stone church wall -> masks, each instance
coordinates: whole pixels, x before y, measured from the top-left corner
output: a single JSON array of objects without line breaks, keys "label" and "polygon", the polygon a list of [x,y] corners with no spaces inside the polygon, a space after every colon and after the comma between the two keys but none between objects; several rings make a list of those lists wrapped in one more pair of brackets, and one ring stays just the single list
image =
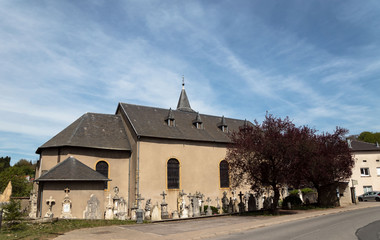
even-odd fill
[{"label": "stone church wall", "polygon": [[49,207],[46,201],[52,196],[56,203],[52,207],[53,217],[60,217],[62,213],[62,201],[64,200],[65,194],[64,189],[66,188],[70,189],[69,197],[72,202],[72,206],[71,213],[73,218],[81,219],[86,208],[87,202],[93,193],[99,201],[99,210],[103,216],[104,211],[104,205],[106,200],[104,194],[103,186],[104,182],[48,182],[44,184],[44,188],[42,200],[42,205],[41,218],[48,212]]},{"label": "stone church wall", "polygon": [[[198,191],[205,195],[205,199],[209,196],[212,200],[211,205],[216,206],[215,200],[218,196],[221,200],[224,191],[228,191],[228,196],[232,196],[229,188],[220,188],[219,169],[220,162],[225,158],[226,152],[226,147],[222,145],[204,143],[182,142],[178,141],[162,140],[157,141],[151,140],[149,141],[142,141],[140,145],[140,180],[139,189],[141,194],[146,200],[151,198],[152,204],[161,203],[162,199],[160,195],[164,190],[167,193],[166,200],[169,212],[176,210],[178,193],[183,189],[186,194],[190,193],[194,194]],[[180,166],[180,185],[179,189],[167,189],[167,161],[172,158],[178,159]]]}]

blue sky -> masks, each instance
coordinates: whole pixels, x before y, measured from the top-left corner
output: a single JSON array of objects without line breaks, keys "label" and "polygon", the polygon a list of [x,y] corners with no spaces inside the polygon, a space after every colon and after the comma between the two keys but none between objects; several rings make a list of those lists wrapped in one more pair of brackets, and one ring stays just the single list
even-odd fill
[{"label": "blue sky", "polygon": [[363,131],[380,131],[380,27],[380,1],[280,1],[274,0],[214,1],[12,1],[0,0],[0,156],[11,156],[13,164],[21,158],[32,160],[39,159],[35,152],[37,148],[86,112],[114,113],[119,102],[175,109],[179,97],[183,74],[185,78],[186,89],[192,108],[202,113],[243,119],[263,121],[266,111],[279,117],[289,116],[297,125],[307,125],[322,131],[333,131],[337,125],[349,129],[351,134],[357,134]]}]

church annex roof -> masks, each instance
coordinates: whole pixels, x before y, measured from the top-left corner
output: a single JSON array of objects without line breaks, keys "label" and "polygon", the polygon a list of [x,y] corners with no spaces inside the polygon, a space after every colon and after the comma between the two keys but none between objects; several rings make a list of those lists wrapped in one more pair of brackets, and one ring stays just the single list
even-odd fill
[{"label": "church annex roof", "polygon": [[39,178],[35,180],[36,182],[51,181],[112,181],[100,173],[92,169],[75,158],[73,157],[69,157],[52,168],[44,174]]},{"label": "church annex roof", "polygon": [[[189,112],[177,110],[172,110],[171,114],[176,122],[175,127],[168,126],[165,121],[168,117],[168,109],[157,108],[123,103],[119,103],[119,107],[123,115],[124,113],[132,126],[137,136],[146,137],[161,138],[181,140],[202,141],[210,142],[229,143],[230,139],[227,133],[223,132],[218,126],[222,122],[222,117],[201,114],[194,112]],[[239,127],[244,125],[244,120],[233,119],[229,118],[224,118],[224,122],[230,131],[236,130],[237,131]],[[197,129],[193,122],[198,116],[201,120],[203,125],[202,129]]]},{"label": "church annex roof", "polygon": [[46,148],[70,146],[102,149],[115,150],[132,150],[129,142],[120,116],[115,115],[91,113],[86,113],[44,144],[37,149],[36,153],[40,153],[42,148]]},{"label": "church annex roof", "polygon": [[380,146],[377,144],[370,143],[361,141],[354,140],[350,140],[349,144],[351,151],[355,152],[356,151],[380,151]]}]

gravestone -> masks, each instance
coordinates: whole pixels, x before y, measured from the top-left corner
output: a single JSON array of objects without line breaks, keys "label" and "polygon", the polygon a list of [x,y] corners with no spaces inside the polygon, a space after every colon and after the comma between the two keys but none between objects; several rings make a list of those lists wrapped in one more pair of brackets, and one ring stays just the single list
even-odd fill
[{"label": "gravestone", "polygon": [[55,206],[55,199],[51,198],[53,197],[51,195],[50,198],[46,200],[46,204],[49,206],[48,211],[45,215],[44,217],[47,218],[53,218],[54,214],[53,215],[52,208],[54,204]]},{"label": "gravestone", "polygon": [[172,213],[172,219],[179,219],[179,215],[177,210],[174,210]]},{"label": "gravestone", "polygon": [[263,204],[263,209],[266,210],[270,209],[271,207],[270,198],[264,197]]},{"label": "gravestone", "polygon": [[70,200],[69,195],[70,189],[66,188],[64,189],[65,195],[64,200],[62,202],[62,210],[60,218],[73,218],[71,212],[72,205],[72,201]]},{"label": "gravestone", "polygon": [[87,204],[86,208],[83,213],[83,218],[86,219],[101,219],[101,212],[99,209],[99,201],[96,196],[97,195],[91,194],[90,198],[87,202]]},{"label": "gravestone", "polygon": [[136,219],[137,223],[143,223],[144,217],[144,212],[142,208],[141,210],[141,201],[145,199],[142,196],[141,198],[141,194],[137,194],[137,199],[136,197],[137,203],[137,208],[138,208],[136,212]]},{"label": "gravestone", "polygon": [[222,210],[220,204],[219,205],[219,200],[220,200],[218,196],[215,200],[217,204],[217,208],[218,214],[222,214]]},{"label": "gravestone", "polygon": [[113,207],[113,201],[110,193],[107,198],[108,200],[106,207],[105,215],[105,219],[110,220],[112,220],[114,218]]},{"label": "gravestone", "polygon": [[223,192],[222,203],[222,208],[223,212],[228,212],[229,205],[229,201],[227,197],[227,192],[225,191]]},{"label": "gravestone", "polygon": [[116,186],[112,189],[114,190],[113,205],[113,215],[116,216],[118,215],[118,211],[119,207],[120,197],[118,196],[119,190],[120,189]]},{"label": "gravestone", "polygon": [[211,200],[208,196],[207,200],[206,200],[208,205],[206,213],[207,216],[211,216],[212,215],[212,211],[210,203],[211,201]]},{"label": "gravestone", "polygon": [[193,204],[193,217],[199,217],[200,215],[200,207],[199,205],[200,193],[196,192],[197,193],[193,196],[192,200]]},{"label": "gravestone", "polygon": [[29,202],[30,208],[29,217],[32,218],[36,218],[37,216],[37,195],[35,191],[33,190],[32,189],[30,196]]},{"label": "gravestone", "polygon": [[117,214],[117,218],[120,220],[126,220],[127,218],[127,204],[126,200],[122,197],[120,197],[118,205]]},{"label": "gravestone", "polygon": [[186,206],[185,196],[187,195],[182,189],[182,192],[180,192],[180,196],[182,199],[182,200],[180,208],[180,218],[187,218],[189,217],[188,208]]},{"label": "gravestone", "polygon": [[149,199],[146,201],[145,208],[145,219],[147,220],[151,220],[151,199]]},{"label": "gravestone", "polygon": [[153,221],[157,221],[161,220],[161,214],[160,209],[158,205],[158,202],[153,206],[151,220]]},{"label": "gravestone", "polygon": [[249,211],[249,207],[248,203],[249,199],[249,193],[247,192],[245,192],[243,200],[244,200],[244,203],[245,207],[244,211],[247,211],[245,212]]},{"label": "gravestone", "polygon": [[193,200],[193,195],[192,197],[191,193],[189,193],[188,198],[189,198],[188,213],[189,217],[193,217],[194,215],[193,206],[193,202],[192,204]]},{"label": "gravestone", "polygon": [[239,212],[239,207],[238,200],[235,198],[233,201],[233,212],[235,213]]},{"label": "gravestone", "polygon": [[165,197],[167,194],[165,192],[164,190],[162,194],[159,195],[163,196],[163,200],[161,204],[161,219],[169,219],[169,215],[167,207],[168,204],[165,201]]},{"label": "gravestone", "polygon": [[201,214],[202,216],[206,214],[204,208],[204,199],[203,201],[204,195],[202,194],[200,194],[200,199],[199,203],[200,201],[200,206]]},{"label": "gravestone", "polygon": [[137,217],[136,212],[138,208],[137,205],[133,205],[135,206],[131,207],[131,219],[132,221],[136,221]]},{"label": "gravestone", "polygon": [[256,199],[253,194],[251,194],[249,195],[248,204],[248,211],[253,211],[257,210],[257,203]]},{"label": "gravestone", "polygon": [[228,208],[227,212],[229,213],[233,213],[234,211],[234,206],[233,201],[231,196],[230,198],[230,202],[229,200]]},{"label": "gravestone", "polygon": [[237,205],[239,205],[239,212],[244,212],[245,210],[245,205],[243,201],[243,197],[244,195],[240,190],[240,193],[238,194],[240,201],[241,202]]}]

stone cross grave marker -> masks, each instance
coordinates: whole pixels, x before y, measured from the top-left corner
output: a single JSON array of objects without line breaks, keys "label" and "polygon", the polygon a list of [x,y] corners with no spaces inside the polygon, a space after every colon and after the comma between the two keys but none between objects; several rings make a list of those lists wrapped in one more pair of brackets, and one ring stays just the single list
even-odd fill
[{"label": "stone cross grave marker", "polygon": [[203,197],[204,199],[204,194],[200,194],[200,201],[201,211],[201,215],[205,215],[206,214],[204,210],[204,202]]},{"label": "stone cross grave marker", "polygon": [[72,205],[72,201],[71,201],[69,196],[70,190],[67,186],[64,190],[65,194],[64,200],[62,202],[62,210],[60,218],[72,218],[71,211]]},{"label": "stone cross grave marker", "polygon": [[108,202],[106,206],[105,219],[110,220],[112,220],[114,216],[113,211],[113,203],[111,194],[109,194],[107,198],[108,200]]},{"label": "stone cross grave marker", "polygon": [[164,190],[162,194],[159,195],[163,196],[163,202],[161,204],[161,219],[167,219],[169,218],[169,214],[167,210],[167,205],[168,205],[165,201],[165,197],[167,194],[165,192]]},{"label": "stone cross grave marker", "polygon": [[244,195],[240,190],[240,193],[238,195],[240,199],[239,208],[239,212],[244,212],[245,210],[245,206],[243,201],[243,197]]},{"label": "stone cross grave marker", "polygon": [[53,218],[54,214],[52,212],[52,207],[55,203],[55,199],[51,198],[53,197],[51,195],[50,198],[46,200],[46,204],[49,206],[48,211],[45,215],[44,217],[47,218]]},{"label": "stone cross grave marker", "polygon": [[165,203],[165,196],[167,195],[164,190],[163,193],[159,194],[163,197],[163,203]]}]

